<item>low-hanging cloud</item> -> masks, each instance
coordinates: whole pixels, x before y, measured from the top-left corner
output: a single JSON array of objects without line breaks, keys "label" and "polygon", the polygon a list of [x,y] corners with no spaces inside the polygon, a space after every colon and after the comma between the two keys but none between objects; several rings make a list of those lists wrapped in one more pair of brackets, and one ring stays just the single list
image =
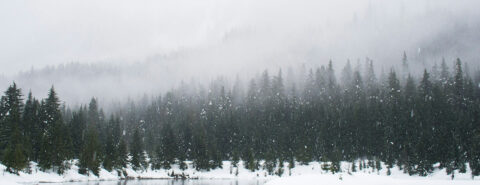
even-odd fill
[{"label": "low-hanging cloud", "polygon": [[204,82],[221,75],[233,78],[237,74],[248,78],[262,70],[305,64],[312,66],[322,65],[332,59],[337,67],[341,67],[347,59],[355,60],[370,57],[380,66],[387,67],[398,64],[405,50],[410,60],[420,66],[428,66],[444,57],[449,61],[458,56],[471,64],[479,63],[478,51],[480,16],[475,7],[480,7],[480,1],[471,0],[449,1],[445,0],[401,1],[357,0],[324,1],[302,0],[297,1],[277,0],[217,0],[195,1],[191,0],[141,1],[114,0],[100,1],[50,1],[0,1],[0,52],[1,72],[7,75],[0,78],[0,87],[4,88],[14,79],[25,89],[31,89],[34,94],[43,97],[52,83],[58,89],[63,99],[72,102],[84,102],[92,96],[108,99],[122,99],[128,96],[138,96],[144,93],[153,94],[170,89],[181,81],[194,80]]}]

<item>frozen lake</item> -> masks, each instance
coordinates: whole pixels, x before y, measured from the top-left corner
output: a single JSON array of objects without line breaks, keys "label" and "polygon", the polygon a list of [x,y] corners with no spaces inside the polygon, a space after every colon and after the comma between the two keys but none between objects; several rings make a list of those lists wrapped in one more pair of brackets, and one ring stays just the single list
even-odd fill
[{"label": "frozen lake", "polygon": [[262,185],[266,183],[266,180],[260,179],[251,179],[253,180],[247,179],[201,179],[181,180],[161,179],[163,180],[154,179],[150,180],[144,179],[146,180],[132,180],[110,181],[102,181],[80,182],[76,182],[54,183],[49,183],[47,184],[64,185]]}]

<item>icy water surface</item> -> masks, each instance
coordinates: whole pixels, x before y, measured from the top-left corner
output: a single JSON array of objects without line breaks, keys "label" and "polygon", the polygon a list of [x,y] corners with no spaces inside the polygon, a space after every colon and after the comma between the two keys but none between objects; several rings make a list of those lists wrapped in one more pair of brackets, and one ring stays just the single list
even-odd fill
[{"label": "icy water surface", "polygon": [[206,179],[202,180],[195,179],[191,180],[131,180],[113,181],[79,182],[73,182],[59,183],[58,185],[115,185],[262,185],[266,183],[266,180],[259,180],[255,179],[249,180],[250,179],[228,180],[224,179],[220,180]]}]

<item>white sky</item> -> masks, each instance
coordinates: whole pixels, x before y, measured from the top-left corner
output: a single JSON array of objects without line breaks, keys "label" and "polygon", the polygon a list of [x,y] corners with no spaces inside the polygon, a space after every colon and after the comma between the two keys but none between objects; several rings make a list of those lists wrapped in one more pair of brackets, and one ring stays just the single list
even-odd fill
[{"label": "white sky", "polygon": [[[28,70],[32,67],[39,68],[44,66],[72,62],[90,63],[99,62],[137,62],[158,54],[162,55],[187,49],[209,48],[216,45],[227,37],[238,32],[252,32],[245,40],[252,39],[245,48],[257,45],[286,45],[309,39],[311,33],[315,31],[314,41],[324,45],[336,45],[340,38],[359,37],[355,31],[346,32],[344,25],[350,24],[356,19],[362,19],[369,15],[377,30],[388,25],[390,30],[398,30],[390,26],[397,26],[400,31],[404,26],[389,22],[401,20],[405,17],[413,18],[428,15],[429,11],[433,11],[432,22],[437,21],[435,11],[448,11],[452,17],[467,14],[478,15],[480,2],[475,0],[425,0],[421,1],[411,0],[297,0],[137,0],[73,0],[69,1],[61,0],[0,0],[0,73],[9,75]],[[440,24],[427,25],[423,21],[414,34],[430,33]],[[357,51],[372,55],[364,43],[358,43]],[[409,36],[413,28],[409,27],[400,33]],[[339,50],[329,51],[333,57]],[[464,19],[478,19],[475,15]],[[245,49],[239,46],[238,50]]]},{"label": "white sky", "polygon": [[[427,60],[436,62],[443,56],[450,62],[458,56],[471,64],[479,64],[480,20],[480,0],[40,0],[0,0],[0,88],[4,89],[12,81],[18,82],[24,90],[31,89],[36,96],[43,97],[53,84],[65,100],[85,102],[92,96],[104,96],[120,98],[146,93],[153,94],[167,90],[183,81],[194,79],[206,83],[219,75],[234,77],[237,73],[248,78],[265,69],[276,71],[279,67],[298,66],[305,63],[310,66],[319,66],[332,59],[336,68],[341,68],[348,59],[355,61],[368,57],[373,59],[377,67],[389,67],[399,62],[403,51],[419,64]],[[98,74],[102,69],[77,66],[72,72],[41,70],[32,77],[25,73],[17,75],[19,71],[27,71],[71,62],[86,63],[104,62],[109,66],[119,65],[121,74],[113,73]],[[420,70],[426,66],[416,66]]]},{"label": "white sky", "polygon": [[263,29],[278,29],[287,30],[307,24],[315,25],[321,22],[351,19],[354,13],[363,9],[368,5],[367,1],[313,1],[303,0],[297,1],[277,0],[243,0],[239,1],[225,0],[142,0],[138,1],[122,0],[75,0],[71,1],[55,0],[30,1],[26,0],[0,0],[0,73],[11,74],[23,70],[29,70],[32,66],[38,68],[47,65],[54,65],[69,62],[97,62],[101,61],[116,62],[142,61],[147,57],[157,54],[164,54],[184,48],[204,47],[219,41],[227,33],[233,29],[244,27],[251,27]]}]

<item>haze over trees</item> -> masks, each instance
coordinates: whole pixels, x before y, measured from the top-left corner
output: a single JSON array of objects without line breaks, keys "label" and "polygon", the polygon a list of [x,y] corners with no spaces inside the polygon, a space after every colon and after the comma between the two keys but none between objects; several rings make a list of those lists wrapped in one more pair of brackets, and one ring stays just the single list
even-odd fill
[{"label": "haze over trees", "polygon": [[[221,78],[213,81],[206,87],[184,83],[162,95],[135,102],[131,101],[106,113],[94,98],[87,104],[72,109],[61,102],[53,86],[46,99],[38,100],[29,93],[26,97],[14,82],[5,92],[0,101],[0,159],[10,172],[28,171],[30,161],[37,162],[42,170],[52,169],[62,174],[75,159],[81,173],[98,175],[100,169],[121,171],[129,165],[135,170],[154,169],[168,169],[176,163],[183,169],[187,168],[186,161],[192,161],[196,170],[208,170],[222,167],[222,161],[230,159],[236,166],[241,159],[246,168],[252,171],[264,168],[271,174],[281,174],[284,167],[293,167],[295,161],[304,164],[313,161],[331,162],[327,169],[333,172],[340,170],[340,161],[360,162],[359,168],[367,166],[377,169],[399,167],[407,174],[425,176],[437,168],[444,168],[453,178],[455,172],[465,173],[469,166],[472,176],[480,176],[480,70],[472,71],[459,58],[453,63],[444,61],[419,75],[410,72],[407,57],[404,53],[401,69],[390,68],[380,72],[375,71],[373,61],[369,59],[353,65],[349,62],[340,70],[334,67],[331,61],[325,66],[295,71],[291,70],[265,71],[244,84],[240,79],[231,84]],[[284,166],[284,162],[289,162],[290,166]]]},{"label": "haze over trees", "polygon": [[[13,80],[25,91],[25,97],[30,89],[35,97],[44,97],[53,83],[62,100],[70,105],[83,104],[96,97],[100,106],[106,110],[111,100],[120,101],[129,96],[135,97],[145,94],[162,94],[179,84],[182,79],[188,82],[192,78],[201,83],[207,83],[219,75],[233,80],[238,73],[244,83],[257,73],[267,68],[274,75],[281,66],[285,75],[289,66],[297,67],[304,63],[309,66],[327,65],[329,59],[333,58],[335,67],[342,67],[348,58],[352,59],[352,68],[357,63],[356,59],[368,56],[375,59],[377,75],[383,66],[387,73],[390,66],[401,60],[399,55],[405,50],[408,55],[410,69],[429,69],[444,56],[449,61],[459,57],[476,67],[474,62],[480,60],[478,55],[480,38],[480,12],[476,7],[480,7],[480,0],[451,1],[447,0],[394,1],[372,0],[298,0],[294,2],[273,0],[242,0],[214,0],[210,3],[173,1],[150,1],[143,3],[129,1],[106,0],[93,3],[85,1],[55,3],[54,7],[47,3],[34,3],[26,1],[0,1],[0,10],[7,19],[0,19],[3,30],[0,34],[0,63],[0,89],[6,90]],[[398,65],[397,74],[403,76],[402,67]],[[125,12],[129,12],[129,18],[124,18]],[[35,24],[52,22],[56,24]]]}]

